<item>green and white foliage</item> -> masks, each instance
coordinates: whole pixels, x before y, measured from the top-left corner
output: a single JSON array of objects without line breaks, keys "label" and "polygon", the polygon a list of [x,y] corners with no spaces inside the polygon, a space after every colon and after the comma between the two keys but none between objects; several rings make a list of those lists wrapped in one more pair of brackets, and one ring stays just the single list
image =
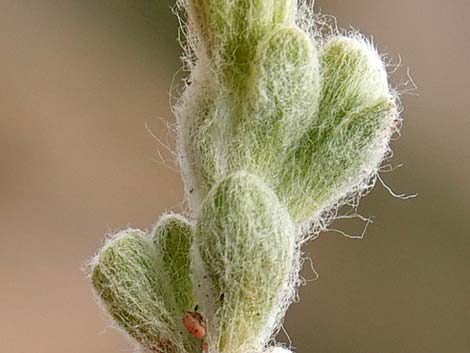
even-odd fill
[{"label": "green and white foliage", "polygon": [[[179,7],[185,11],[182,29],[186,36],[185,65],[189,70],[188,82],[176,106],[178,151],[190,211],[187,220],[178,214],[163,215],[151,233],[128,229],[111,236],[92,262],[92,282],[96,293],[114,321],[135,340],[144,351],[167,353],[251,353],[288,351],[271,344],[295,292],[301,260],[300,244],[326,226],[332,213],[341,205],[357,199],[368,191],[382,161],[389,151],[389,141],[399,122],[397,95],[389,86],[385,67],[380,56],[372,45],[360,35],[331,33],[322,36],[313,20],[302,11],[298,12],[295,0],[180,0]],[[196,309],[203,321],[204,339],[193,337],[183,323],[183,317]]]}]

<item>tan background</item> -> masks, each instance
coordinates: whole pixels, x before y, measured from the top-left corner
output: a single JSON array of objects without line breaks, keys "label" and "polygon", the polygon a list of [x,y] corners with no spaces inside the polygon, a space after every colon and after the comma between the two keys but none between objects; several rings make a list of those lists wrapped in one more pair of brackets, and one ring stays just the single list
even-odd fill
[{"label": "tan background", "polygon": [[[93,300],[82,268],[101,243],[105,233],[126,226],[149,227],[165,209],[179,209],[183,189],[177,172],[160,163],[156,152],[160,147],[145,128],[145,122],[158,137],[172,142],[159,118],[172,120],[168,100],[172,75],[179,67],[175,20],[165,0],[154,3],[134,0],[0,0],[0,351],[7,353],[110,353],[131,351],[127,341],[109,325]],[[361,204],[360,212],[376,218],[363,241],[346,239],[335,233],[326,233],[305,248],[321,277],[300,290],[301,302],[291,306],[285,325],[298,352],[337,353],[470,353],[470,243],[469,239],[470,159],[469,75],[470,33],[468,1],[409,0],[405,1],[368,0],[344,1],[326,0],[316,3],[322,12],[336,15],[342,27],[351,25],[373,36],[380,48],[397,60],[400,54],[404,67],[392,76],[396,85],[407,81],[406,66],[418,85],[417,96],[403,95],[405,124],[402,138],[395,144],[395,164],[402,163],[406,166],[382,177],[398,191],[420,193],[418,199],[403,201],[393,198],[380,186]],[[347,232],[361,225],[353,221],[334,225]],[[313,273],[307,265],[303,276],[313,278]]]}]

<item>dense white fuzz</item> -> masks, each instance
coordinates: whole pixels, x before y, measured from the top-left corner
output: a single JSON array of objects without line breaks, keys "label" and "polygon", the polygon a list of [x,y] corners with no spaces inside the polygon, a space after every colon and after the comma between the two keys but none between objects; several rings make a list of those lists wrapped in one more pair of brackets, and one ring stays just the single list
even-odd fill
[{"label": "dense white fuzz", "polygon": [[182,30],[186,37],[184,64],[189,72],[183,92],[174,108],[177,119],[178,156],[185,184],[186,199],[190,207],[189,220],[177,215],[164,215],[150,234],[135,230],[120,231],[106,243],[92,263],[92,279],[95,290],[113,319],[147,351],[163,353],[290,353],[288,349],[270,345],[295,294],[301,260],[300,244],[324,228],[338,207],[365,194],[389,150],[389,141],[399,122],[397,96],[389,86],[385,66],[375,48],[361,36],[354,34],[348,36],[331,33],[325,37],[318,30],[304,3],[298,15],[296,0],[179,0],[178,6],[185,12]]},{"label": "dense white fuzz", "polygon": [[296,244],[295,226],[285,208],[280,203],[274,192],[258,177],[242,171],[229,176],[213,188],[204,202],[195,234],[193,249],[193,266],[197,297],[201,310],[208,316],[208,342],[210,352],[240,353],[261,350],[278,324],[280,317],[293,295],[294,282],[297,277],[298,265],[298,250]]}]

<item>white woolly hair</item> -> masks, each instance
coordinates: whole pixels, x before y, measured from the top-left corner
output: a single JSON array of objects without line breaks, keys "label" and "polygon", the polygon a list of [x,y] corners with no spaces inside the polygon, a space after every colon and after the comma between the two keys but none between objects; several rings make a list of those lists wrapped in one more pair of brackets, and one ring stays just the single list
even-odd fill
[{"label": "white woolly hair", "polygon": [[[301,282],[299,276],[302,259],[301,245],[324,230],[343,204],[357,206],[358,200],[373,188],[381,162],[391,154],[389,142],[400,126],[398,94],[389,86],[386,68],[374,45],[358,32],[341,32],[327,16],[314,15],[311,6],[305,2],[298,4],[293,0],[178,0],[177,7],[184,50],[183,61],[187,76],[180,96],[173,109],[176,116],[177,154],[184,181],[189,220],[174,214],[163,215],[150,234],[131,229],[120,232],[105,244],[92,264],[92,281],[97,294],[115,322],[148,352],[175,353],[290,353],[288,349],[276,345],[274,338]],[[189,314],[198,318],[199,335],[194,336],[181,319]]]},{"label": "white woolly hair", "polygon": [[[312,80],[302,86],[302,82],[285,83],[280,73],[286,71],[286,66],[282,66],[282,57],[276,62],[269,62],[272,72],[280,74],[273,78],[277,85],[287,85],[282,96],[276,96],[277,103],[269,99],[273,92],[267,85],[260,87],[255,97],[246,97],[246,93],[254,95],[253,91],[243,92],[241,96],[236,96],[225,80],[217,71],[221,61],[228,60],[218,55],[210,57],[187,0],[179,0],[177,6],[181,26],[184,69],[189,73],[180,98],[172,108],[177,118],[177,155],[185,186],[185,198],[188,202],[191,218],[197,219],[203,199],[217,181],[238,170],[245,170],[259,175],[278,192],[281,202],[285,203],[298,225],[300,236],[306,241],[325,229],[343,205],[357,206],[359,199],[367,194],[374,186],[379,168],[383,161],[392,155],[389,143],[393,135],[399,132],[401,107],[398,92],[388,84],[387,71],[383,59],[372,42],[355,30],[344,31],[338,28],[334,17],[313,13],[313,2],[303,1],[299,3],[297,13],[292,23],[287,25],[288,31],[297,27],[310,43],[316,55],[321,59],[327,49],[338,42],[344,51],[337,55],[328,79],[321,69],[323,63],[313,63],[321,67],[312,69],[305,65],[300,65],[299,74]],[[314,140],[308,148],[304,141],[313,139],[308,132],[333,126],[338,123],[338,109],[334,106],[349,109],[351,114],[361,114],[360,109],[372,109],[363,113],[363,131],[354,136],[342,132],[342,136],[356,142],[361,139],[364,144],[352,152],[347,147],[329,146],[316,154]],[[272,132],[267,124],[272,123],[266,116],[273,112],[238,108],[250,100],[261,101],[264,105],[272,104],[277,113],[288,115],[285,120],[294,121],[280,126],[285,129],[282,137],[290,143],[281,151],[257,136],[250,144],[238,135],[253,135],[267,131]],[[328,159],[361,163],[344,172],[340,181],[325,173],[312,171],[315,167],[335,168],[324,162]],[[234,127],[234,120],[241,120],[240,113],[250,119],[260,122],[258,126]],[[357,65],[349,80],[344,80],[338,72],[352,64]],[[301,89],[316,89],[317,92],[298,92]],[[302,105],[302,99],[314,101]],[[327,192],[320,201],[318,194]],[[304,159],[298,161],[299,154],[303,154]],[[324,110],[318,111],[324,101]],[[351,97],[358,100],[351,104]],[[369,134],[367,141],[362,134]],[[351,62],[355,55],[357,63]],[[344,92],[342,98],[337,92]],[[313,71],[315,78],[308,74]],[[342,116],[343,123],[348,120]],[[259,153],[259,157],[252,154]]]}]

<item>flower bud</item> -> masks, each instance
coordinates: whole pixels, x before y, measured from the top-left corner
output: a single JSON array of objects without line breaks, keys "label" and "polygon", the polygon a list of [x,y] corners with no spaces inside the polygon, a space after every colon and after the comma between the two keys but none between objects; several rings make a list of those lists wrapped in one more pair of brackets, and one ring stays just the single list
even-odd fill
[{"label": "flower bud", "polygon": [[294,282],[298,269],[295,236],[295,227],[289,215],[272,190],[260,178],[245,172],[238,172],[223,180],[212,190],[204,201],[194,238],[193,257],[194,278],[197,297],[201,312],[207,317],[208,333],[207,341],[210,352],[235,353],[258,351],[265,345],[276,327],[293,293]]}]

